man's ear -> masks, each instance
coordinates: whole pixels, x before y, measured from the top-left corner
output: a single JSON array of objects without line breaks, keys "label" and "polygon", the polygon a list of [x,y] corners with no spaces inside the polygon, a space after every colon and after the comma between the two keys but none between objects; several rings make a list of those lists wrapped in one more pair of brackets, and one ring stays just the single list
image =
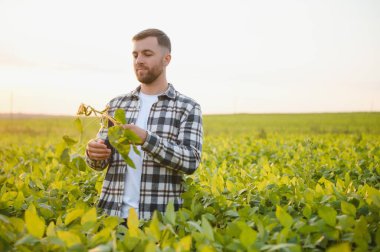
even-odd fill
[{"label": "man's ear", "polygon": [[168,53],[164,56],[163,61],[165,66],[166,66],[170,63],[171,59],[171,55],[172,54]]}]

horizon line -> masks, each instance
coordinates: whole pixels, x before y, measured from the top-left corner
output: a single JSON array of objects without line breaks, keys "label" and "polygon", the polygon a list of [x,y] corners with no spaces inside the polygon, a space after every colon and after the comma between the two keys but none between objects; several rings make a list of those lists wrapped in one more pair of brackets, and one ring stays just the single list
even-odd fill
[{"label": "horizon line", "polygon": [[[284,115],[288,114],[292,115],[303,114],[339,114],[362,113],[380,113],[380,110],[376,111],[368,111],[362,110],[364,111],[323,111],[315,112],[317,111],[311,112],[257,112],[240,112],[234,113],[236,112],[224,113],[204,113],[203,116],[208,116],[239,115]],[[28,113],[19,112],[15,113],[0,113],[0,119],[6,118],[8,117],[12,118],[13,117],[20,117],[18,118],[25,117],[77,117],[77,115],[63,114],[57,114],[35,113]],[[97,117],[95,116],[88,116],[91,117]],[[85,116],[81,116],[79,117],[83,117]]]}]

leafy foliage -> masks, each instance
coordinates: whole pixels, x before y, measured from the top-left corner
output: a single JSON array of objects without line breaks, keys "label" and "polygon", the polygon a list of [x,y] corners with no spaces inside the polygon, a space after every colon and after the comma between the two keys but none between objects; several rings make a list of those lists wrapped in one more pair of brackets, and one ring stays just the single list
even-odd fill
[{"label": "leafy foliage", "polygon": [[[240,116],[205,116],[205,139],[201,165],[195,174],[185,177],[184,206],[176,212],[170,203],[164,213],[156,212],[151,220],[138,220],[136,212],[131,212],[126,225],[124,219],[104,215],[96,206],[105,173],[86,168],[83,158],[83,143],[95,134],[98,126],[93,126],[94,118],[82,118],[83,124],[77,122],[72,127],[72,119],[41,119],[19,120],[9,133],[3,134],[5,144],[0,149],[0,251],[241,251],[378,251],[380,247],[380,147],[379,114],[366,114],[368,121],[361,121],[363,115],[347,114],[351,119],[330,118],[323,121],[323,115],[305,116],[290,115],[278,124],[279,116],[268,117],[262,121],[262,115]],[[341,121],[351,121],[348,131]],[[45,127],[53,127],[47,132]],[[79,140],[82,131],[84,138]],[[319,123],[318,128],[313,122]],[[29,126],[33,131],[26,130]]]},{"label": "leafy foliage", "polygon": [[[128,166],[132,168],[136,168],[132,160],[129,156],[130,146],[133,146],[132,150],[138,155],[140,155],[140,151],[137,149],[136,144],[141,142],[141,139],[131,130],[123,127],[127,122],[125,110],[120,108],[115,110],[114,117],[111,117],[108,113],[109,106],[102,111],[98,111],[91,107],[81,104],[78,110],[77,114],[80,115],[90,116],[92,114],[96,115],[100,114],[102,127],[108,129],[108,133],[107,138],[109,142],[118,152],[122,157]],[[80,122],[79,117],[75,121],[75,125],[81,133],[81,138],[82,140],[83,128]],[[70,145],[74,144],[76,142],[66,136],[64,136],[64,140]]]}]

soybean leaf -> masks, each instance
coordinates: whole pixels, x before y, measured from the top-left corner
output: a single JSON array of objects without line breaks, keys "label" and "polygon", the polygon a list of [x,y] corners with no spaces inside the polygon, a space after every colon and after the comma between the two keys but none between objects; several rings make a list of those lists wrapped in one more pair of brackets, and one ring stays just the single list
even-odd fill
[{"label": "soybean leaf", "polygon": [[70,247],[76,244],[80,244],[81,242],[80,237],[76,234],[70,231],[57,231],[57,235],[60,239],[64,241],[67,247]]},{"label": "soybean leaf", "polygon": [[202,227],[204,235],[208,238],[206,239],[208,239],[212,241],[214,241],[214,236],[212,228],[210,224],[207,220],[203,214],[202,217]]},{"label": "soybean leaf", "polygon": [[78,117],[74,120],[74,124],[79,133],[83,133],[83,127],[81,119]]},{"label": "soybean leaf", "polygon": [[126,116],[124,109],[119,108],[118,110],[117,108],[114,114],[114,116],[115,120],[122,124],[126,124],[127,123]]},{"label": "soybean leaf", "polygon": [[15,246],[26,245],[32,246],[40,241],[34,236],[30,235],[28,235],[28,234],[24,236],[15,243]]},{"label": "soybean leaf", "polygon": [[130,156],[126,156],[122,155],[124,160],[128,166],[134,169],[136,169],[136,167],[134,163],[131,158],[128,157]]},{"label": "soybean leaf", "polygon": [[80,208],[76,209],[67,214],[65,220],[65,225],[68,225],[73,221],[78,218],[82,216],[84,212],[84,209]]},{"label": "soybean leaf", "polygon": [[34,205],[32,203],[27,210],[25,212],[25,222],[28,233],[38,238],[42,238],[44,234],[45,230],[45,223],[44,219],[39,216]]},{"label": "soybean leaf", "polygon": [[[129,155],[131,143],[134,143],[140,141],[140,138],[133,132],[131,130],[125,129],[121,126],[113,126],[108,129],[108,138],[110,143],[119,153],[123,158],[127,165],[132,168],[136,168],[134,163],[133,162],[129,157]],[[137,151],[133,148],[135,152]]]},{"label": "soybean leaf", "polygon": [[171,201],[167,204],[165,212],[165,217],[170,224],[175,225],[175,220],[176,216],[175,214],[173,201]]},{"label": "soybean leaf", "polygon": [[346,242],[347,243],[343,243],[337,244],[333,246],[328,248],[327,251],[328,252],[351,252],[351,248],[350,244]]},{"label": "soybean leaf", "polygon": [[136,229],[137,231],[139,223],[138,216],[135,209],[134,208],[130,208],[129,211],[128,219],[127,220],[127,224],[129,229]]},{"label": "soybean leaf", "polygon": [[80,171],[85,171],[86,169],[86,163],[82,157],[78,156],[74,158],[73,158],[71,162],[72,166],[76,168]]},{"label": "soybean leaf", "polygon": [[243,245],[244,245],[248,250],[250,246],[256,241],[257,237],[257,232],[249,227],[247,227],[241,232],[240,236],[240,240]]},{"label": "soybean leaf", "polygon": [[353,205],[347,202],[343,201],[341,203],[341,208],[343,213],[349,215],[354,216],[355,218],[356,214],[356,207]]},{"label": "soybean leaf", "polygon": [[156,210],[153,214],[153,216],[149,226],[144,229],[145,233],[153,237],[156,242],[157,242],[160,240],[161,234],[160,227],[160,223],[157,214]]},{"label": "soybean leaf", "polygon": [[129,141],[133,143],[137,143],[141,142],[141,140],[139,136],[132,131],[128,129],[124,129],[124,135]]},{"label": "soybean leaf", "polygon": [[134,146],[133,144],[133,150],[137,155],[141,155],[141,153],[135,144]]},{"label": "soybean leaf", "polygon": [[68,146],[71,146],[77,143],[78,141],[66,135],[65,135],[62,137],[65,142]]},{"label": "soybean leaf", "polygon": [[275,213],[277,218],[280,222],[285,228],[290,228],[293,222],[293,219],[284,209],[277,205],[276,209],[276,213]]},{"label": "soybean leaf", "polygon": [[97,217],[96,208],[92,208],[84,214],[81,219],[81,225],[85,225],[87,223],[95,223],[97,219]]},{"label": "soybean leaf", "polygon": [[333,227],[335,226],[336,222],[336,217],[337,213],[336,210],[331,207],[327,206],[322,206],[318,211],[318,215],[329,225]]}]

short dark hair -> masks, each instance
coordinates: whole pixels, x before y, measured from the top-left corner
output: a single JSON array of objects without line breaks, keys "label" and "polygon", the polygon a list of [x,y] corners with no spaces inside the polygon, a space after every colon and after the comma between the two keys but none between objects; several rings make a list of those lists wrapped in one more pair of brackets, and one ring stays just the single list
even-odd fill
[{"label": "short dark hair", "polygon": [[156,29],[150,28],[152,29],[147,29],[140,32],[135,35],[132,39],[132,41],[136,41],[144,39],[148,37],[156,37],[159,45],[164,47],[167,48],[171,53],[171,43],[169,37],[162,31],[158,29]]}]

